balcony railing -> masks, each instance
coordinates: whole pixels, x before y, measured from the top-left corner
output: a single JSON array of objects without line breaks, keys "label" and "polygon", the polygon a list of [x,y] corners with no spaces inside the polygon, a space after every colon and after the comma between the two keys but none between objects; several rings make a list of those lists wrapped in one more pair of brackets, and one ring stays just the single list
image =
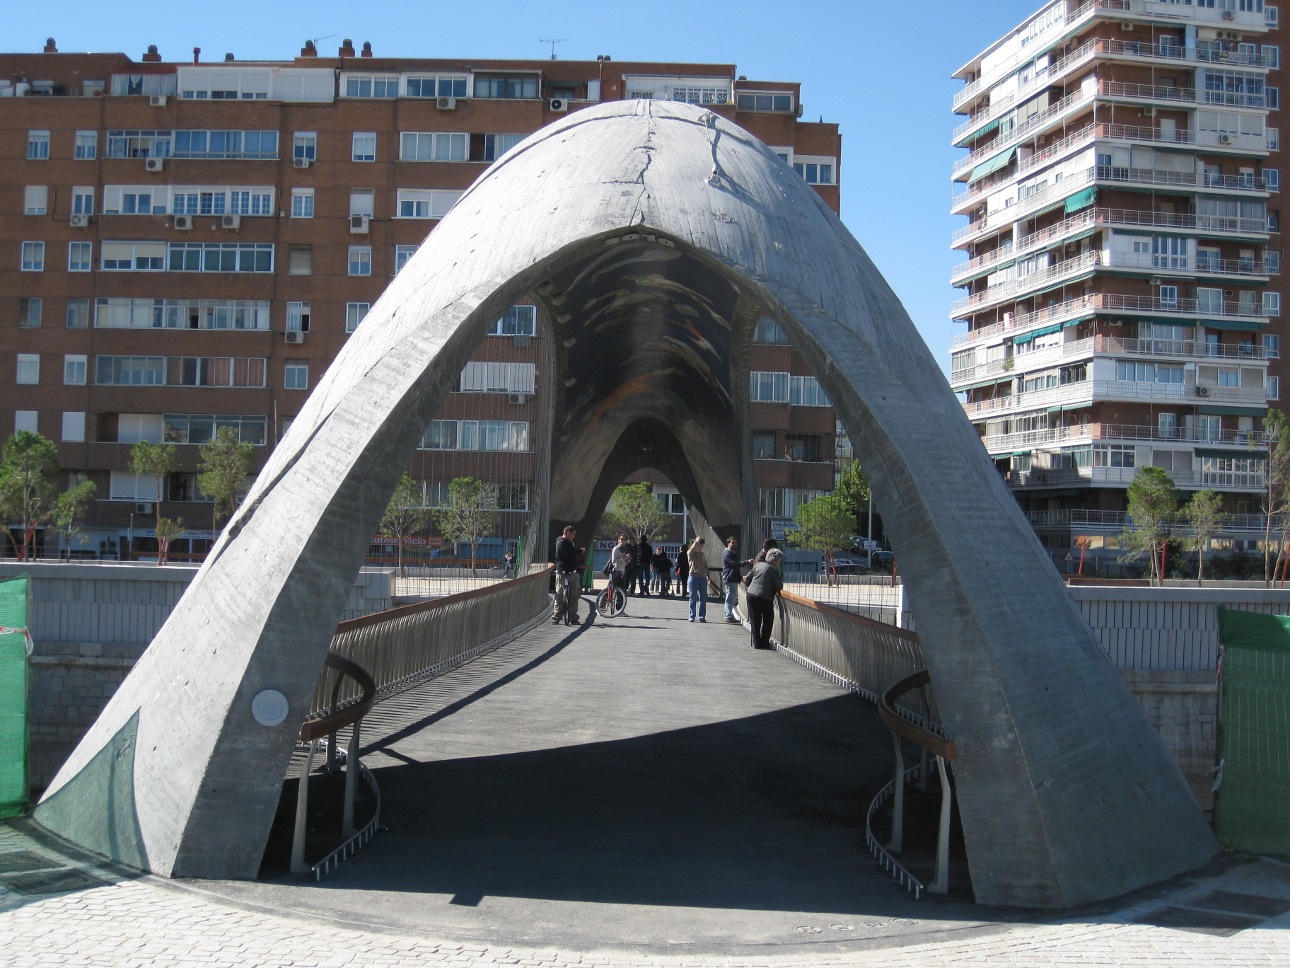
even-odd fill
[{"label": "balcony railing", "polygon": [[1090,403],[1094,400],[1145,400],[1190,403],[1201,400],[1252,405],[1266,405],[1266,392],[1265,388],[1229,387],[1208,387],[1208,393],[1204,398],[1198,397],[1196,387],[1188,384],[1176,384],[1096,380],[1086,380],[1073,383],[963,404],[965,412],[971,417],[989,414],[1020,411],[1056,405],[1070,406]]},{"label": "balcony railing", "polygon": [[1262,94],[1251,94],[1190,88],[1109,81],[1102,81],[1099,86],[1100,93],[1104,96],[1120,99],[1175,102],[1211,106],[1222,106],[1261,109],[1266,107],[1266,97]]},{"label": "balcony railing", "polygon": [[1198,256],[1194,258],[1188,255],[1171,255],[1144,253],[1111,252],[1109,265],[1113,268],[1154,270],[1164,272],[1180,272],[1197,275],[1265,277],[1279,273],[1279,265],[1271,266],[1253,259],[1223,259]]},{"label": "balcony railing", "polygon": [[[1028,512],[1031,525],[1039,527],[1088,526],[1094,527],[1121,528],[1133,523],[1127,512],[1092,509],[1059,509]],[[1266,533],[1267,521],[1265,516],[1260,514],[1221,514],[1219,518],[1219,532],[1251,532]],[[1278,533],[1281,527],[1281,515],[1273,515],[1272,530]]]},{"label": "balcony railing", "polygon": [[[1010,487],[1038,487],[1072,485],[1085,486],[1096,484],[1131,484],[1138,472],[1138,467],[1087,467],[1067,469],[1035,469],[1027,471],[1010,471],[1005,474],[1005,482]],[[1233,472],[1180,471],[1165,470],[1168,477],[1177,485],[1249,491],[1260,489],[1265,485],[1263,471]]]},{"label": "balcony railing", "polygon": [[1002,225],[1011,225],[1071,195],[1094,182],[1097,169],[1091,167],[1085,171],[1068,177],[1028,196],[1013,206],[998,210],[955,231],[951,240],[955,243],[967,238],[984,234],[989,231],[997,230]]},{"label": "balcony railing", "polygon": [[1126,338],[1103,335],[1094,336],[1096,342],[1095,351],[1099,353],[1140,355],[1194,359],[1232,359],[1256,362],[1264,361],[1268,358],[1263,347],[1250,343],[1207,343],[1203,341]]},{"label": "balcony railing", "polygon": [[1031,273],[1022,278],[1013,280],[993,286],[984,291],[953,301],[951,311],[955,316],[965,311],[977,311],[984,306],[1015,299],[1019,294],[1039,289],[1047,289],[1091,271],[1100,263],[1100,251],[1092,250],[1072,259]]},{"label": "balcony railing", "polygon": [[[1049,429],[985,436],[982,441],[990,453],[1006,453],[1022,448],[1049,446],[1087,440],[1112,440],[1167,444],[1229,445],[1235,447],[1252,447],[1267,446],[1267,435],[1262,431],[1212,430],[1193,427],[1175,429],[1162,432],[1158,426],[1087,423]],[[1242,457],[1241,450],[1233,450],[1232,457]]]},{"label": "balcony railing", "polygon": [[1062,322],[1098,311],[1100,299],[1096,293],[1077,297],[1049,307],[1019,315],[956,335],[951,338],[951,348],[988,339],[1001,334],[1034,328],[1043,325]]},{"label": "balcony railing", "polygon": [[1263,321],[1267,321],[1261,306],[1243,302],[1188,298],[1163,298],[1156,296],[1144,296],[1103,293],[1097,295],[1103,310],[1124,312],[1163,313],[1193,317],[1209,317],[1220,316]]},{"label": "balcony railing", "polygon": [[1092,355],[1095,351],[1095,338],[1091,337],[1085,339],[1062,343],[1026,354],[1013,356],[968,367],[962,367],[951,370],[950,385],[971,384],[994,377],[1016,376],[1026,370],[1039,369],[1058,364],[1068,359]]},{"label": "balcony railing", "polygon": [[1093,100],[1093,92],[1081,89],[1067,96],[1027,119],[1002,136],[954,162],[953,171],[956,175],[994,156],[1011,145],[1015,145],[1050,124],[1057,118]]}]

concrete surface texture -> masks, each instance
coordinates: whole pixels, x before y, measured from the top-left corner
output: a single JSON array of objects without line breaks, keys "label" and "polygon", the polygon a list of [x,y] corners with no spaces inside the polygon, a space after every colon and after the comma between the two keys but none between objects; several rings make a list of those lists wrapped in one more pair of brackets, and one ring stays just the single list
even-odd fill
[{"label": "concrete surface texture", "polygon": [[1217,861],[1200,874],[1097,907],[1032,921],[1025,912],[973,906],[962,893],[915,903],[864,851],[860,823],[867,799],[892,769],[888,737],[870,705],[774,652],[754,652],[741,626],[688,624],[677,600],[631,599],[625,616],[572,629],[547,625],[430,683],[397,696],[371,714],[365,759],[375,767],[385,796],[385,830],[325,882],[283,877],[264,882],[167,880],[130,874],[59,846],[32,825],[0,826],[0,961],[7,966],[154,965],[211,966],[614,965],[648,966],[967,965],[1271,966],[1290,963],[1290,866],[1238,856]]},{"label": "concrete surface texture", "polygon": [[[746,330],[761,313],[774,316],[813,368],[875,483],[875,497],[910,588],[940,709],[961,753],[954,769],[977,896],[989,902],[1063,907],[1114,895],[1198,866],[1218,849],[1177,767],[1074,607],[906,313],[859,246],[808,185],[750,134],[696,105],[634,101],[601,104],[575,113],[525,139],[476,182],[387,289],[312,394],[165,626],[51,786],[36,818],[75,842],[158,873],[189,876],[254,877],[292,744],[349,585],[390,493],[433,414],[488,326],[524,293],[577,291],[569,269],[603,267],[602,253],[628,243],[644,262],[676,252],[711,269],[711,280],[686,271],[676,280],[692,303],[719,298]],[[693,468],[703,512],[718,531],[742,524],[728,519],[736,503],[715,488],[747,476],[706,462],[716,424],[682,421],[676,437]],[[586,499],[618,436],[638,418],[632,399],[610,396],[581,422],[602,428],[582,435]],[[266,687],[284,693],[292,711],[285,724],[267,729],[251,719],[251,699]],[[727,395],[741,398],[726,370]]]}]

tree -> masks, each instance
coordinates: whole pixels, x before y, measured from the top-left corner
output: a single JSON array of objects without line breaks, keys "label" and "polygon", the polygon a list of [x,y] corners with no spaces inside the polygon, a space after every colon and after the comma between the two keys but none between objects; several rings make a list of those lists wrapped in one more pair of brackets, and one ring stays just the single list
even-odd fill
[{"label": "tree", "polygon": [[166,478],[177,464],[177,450],[174,445],[161,442],[137,441],[131,449],[130,470],[139,476],[150,476],[155,480],[156,505],[156,530],[160,532],[162,519],[161,506]]},{"label": "tree", "polygon": [[60,495],[53,509],[52,522],[63,538],[63,543],[70,548],[72,538],[81,534],[81,525],[96,490],[95,483],[88,481],[84,481]]},{"label": "tree", "polygon": [[212,515],[212,531],[217,530],[221,510],[226,511],[226,517],[231,517],[236,510],[246,486],[253,454],[253,445],[248,442],[238,442],[236,431],[230,427],[221,427],[209,442],[201,446],[199,453],[197,484],[200,491],[214,500]]},{"label": "tree", "polygon": [[[832,550],[848,547],[854,521],[853,514],[846,498],[835,491],[815,498],[797,506],[796,527],[786,530],[786,538],[798,547],[823,553],[830,561]],[[832,578],[828,576],[828,582],[832,584]],[[826,576],[830,575],[826,568]]]},{"label": "tree", "polygon": [[7,521],[16,521],[19,525],[19,538],[6,528],[16,559],[25,561],[29,548],[34,549],[35,532],[50,515],[58,498],[56,485],[53,476],[59,469],[56,449],[53,443],[37,433],[21,430],[6,440],[0,460],[0,510]]},{"label": "tree", "polygon": [[1123,533],[1124,546],[1130,550],[1129,559],[1146,553],[1149,559],[1149,576],[1161,585],[1164,578],[1163,553],[1178,506],[1178,492],[1173,482],[1162,468],[1146,466],[1139,469],[1127,492],[1128,514],[1132,522]]},{"label": "tree", "polygon": [[634,542],[642,536],[653,537],[665,534],[673,523],[673,515],[650,490],[649,485],[643,482],[631,485],[621,485],[615,489],[605,512],[605,520],[609,527],[617,532],[626,532]]},{"label": "tree", "polygon": [[[1288,498],[1290,479],[1290,423],[1283,412],[1270,408],[1262,421],[1268,449],[1265,465],[1265,478],[1261,504],[1265,517],[1264,572],[1265,585],[1271,586],[1274,574],[1271,537],[1274,518],[1280,515],[1283,520],[1283,533],[1286,517],[1290,510]],[[1278,553],[1278,562],[1285,551],[1284,534]]]},{"label": "tree", "polygon": [[848,510],[854,516],[855,535],[864,530],[866,538],[872,538],[862,524],[867,518],[870,495],[870,488],[865,474],[858,461],[852,460],[838,476],[834,492],[842,498]]},{"label": "tree", "polygon": [[462,477],[452,480],[449,485],[448,502],[446,507],[433,513],[435,520],[445,539],[455,544],[469,543],[471,551],[471,576],[476,577],[477,546],[482,539],[496,529],[500,517],[496,507],[496,492],[494,488],[482,480],[470,477]]},{"label": "tree", "polygon": [[1183,515],[1195,533],[1192,542],[1198,554],[1198,587],[1203,581],[1205,551],[1210,541],[1220,529],[1222,497],[1211,489],[1195,492],[1183,509]]},{"label": "tree", "polygon": [[159,521],[156,533],[158,544],[158,564],[167,564],[170,542],[184,532],[183,519],[171,519],[162,517]]},{"label": "tree", "polygon": [[406,539],[416,533],[425,529],[431,518],[431,510],[426,508],[422,486],[404,471],[380,523],[381,532],[393,535],[397,539],[400,577],[404,577],[404,547]]}]

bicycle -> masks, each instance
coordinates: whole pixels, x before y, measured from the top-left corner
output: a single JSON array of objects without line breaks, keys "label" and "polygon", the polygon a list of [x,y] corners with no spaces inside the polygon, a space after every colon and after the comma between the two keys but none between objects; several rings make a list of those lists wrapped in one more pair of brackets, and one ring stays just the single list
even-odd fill
[{"label": "bicycle", "polygon": [[[576,574],[560,573],[556,575],[557,586],[555,595],[556,601],[559,606],[559,620],[562,619],[564,625],[569,626],[577,624],[577,616],[570,614],[571,610],[569,606],[579,597],[580,587],[580,579]],[[578,585],[574,586],[577,580]]]},{"label": "bicycle", "polygon": [[624,593],[618,582],[618,577],[616,573],[611,575],[606,588],[599,593],[596,599],[595,607],[598,614],[606,618],[611,618],[619,615],[625,610],[626,598]]}]

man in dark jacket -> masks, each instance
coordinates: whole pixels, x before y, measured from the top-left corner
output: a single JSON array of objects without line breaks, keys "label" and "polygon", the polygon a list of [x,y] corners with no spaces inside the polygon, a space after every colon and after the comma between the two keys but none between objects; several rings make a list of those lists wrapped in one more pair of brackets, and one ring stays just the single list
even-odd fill
[{"label": "man in dark jacket", "polygon": [[727,540],[722,559],[722,578],[724,589],[724,602],[725,622],[729,624],[741,624],[736,609],[738,602],[738,587],[741,580],[740,562],[737,556],[738,540],[732,537]]},{"label": "man in dark jacket", "polygon": [[652,548],[647,540],[647,535],[642,533],[639,540],[638,553],[636,560],[639,564],[639,569],[636,575],[639,589],[639,594],[649,598],[650,592],[649,588],[653,558]]},{"label": "man in dark jacket", "polygon": [[572,526],[564,527],[562,537],[557,540],[555,546],[555,600],[552,620],[553,624],[559,624],[565,617],[566,609],[571,623],[578,623],[578,606],[581,581],[579,570],[580,558],[586,549],[580,549],[575,545],[576,531]]}]

